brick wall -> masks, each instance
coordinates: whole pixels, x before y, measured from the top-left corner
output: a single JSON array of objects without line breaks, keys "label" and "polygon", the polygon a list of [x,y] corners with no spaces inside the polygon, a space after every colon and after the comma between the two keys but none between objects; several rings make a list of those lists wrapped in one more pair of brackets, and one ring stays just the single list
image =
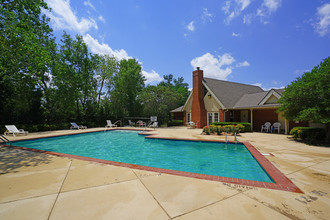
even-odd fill
[{"label": "brick wall", "polygon": [[225,115],[224,110],[220,109],[219,112],[219,122],[224,122],[224,113]]},{"label": "brick wall", "polygon": [[198,68],[196,69],[198,70],[193,71],[193,95],[192,99],[191,116],[191,121],[196,122],[198,122],[198,127],[202,128],[203,127],[207,125],[207,118],[206,111],[203,98],[204,92],[204,88],[202,83],[203,77],[203,71]]},{"label": "brick wall", "polygon": [[175,120],[183,120],[184,117],[183,112],[173,112],[172,115],[173,116],[172,119]]},{"label": "brick wall", "polygon": [[289,131],[294,127],[308,127],[309,125],[309,123],[307,122],[300,122],[300,121],[296,123],[297,122],[291,121],[289,121]]},{"label": "brick wall", "polygon": [[187,113],[185,110],[183,113],[183,125],[186,125],[187,121]]},{"label": "brick wall", "polygon": [[253,110],[253,130],[260,131],[262,124],[263,126],[266,122],[270,122],[272,124],[276,122],[278,122],[278,114],[276,113],[276,109],[262,109],[258,110]]}]

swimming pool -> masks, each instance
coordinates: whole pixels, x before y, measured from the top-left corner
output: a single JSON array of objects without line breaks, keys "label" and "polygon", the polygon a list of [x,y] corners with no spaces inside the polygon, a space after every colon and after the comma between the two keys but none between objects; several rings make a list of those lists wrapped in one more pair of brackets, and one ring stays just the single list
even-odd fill
[{"label": "swimming pool", "polygon": [[275,183],[272,179],[243,144],[229,144],[213,142],[175,140],[152,139],[146,138],[137,131],[113,130],[114,131],[97,132],[31,140],[14,142],[14,145],[17,146],[67,154],[99,159],[164,169],[217,176],[250,180],[271,183]]}]

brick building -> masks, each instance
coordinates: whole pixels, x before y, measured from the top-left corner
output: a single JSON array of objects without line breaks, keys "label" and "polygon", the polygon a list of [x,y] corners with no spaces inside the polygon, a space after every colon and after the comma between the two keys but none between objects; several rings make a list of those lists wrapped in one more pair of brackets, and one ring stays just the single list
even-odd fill
[{"label": "brick building", "polygon": [[[300,124],[289,122],[279,114],[276,112],[279,105],[277,101],[282,95],[284,89],[273,89],[266,91],[257,86],[207,78],[203,77],[203,71],[198,68],[193,73],[193,88],[191,93],[183,107],[180,107],[185,125],[188,121],[198,122],[198,127],[201,128],[213,122],[250,122],[252,130],[260,130],[261,126],[266,122],[274,123],[280,121],[282,133],[287,133],[293,126],[297,126]],[[178,109],[176,109],[176,114],[178,114]]]}]

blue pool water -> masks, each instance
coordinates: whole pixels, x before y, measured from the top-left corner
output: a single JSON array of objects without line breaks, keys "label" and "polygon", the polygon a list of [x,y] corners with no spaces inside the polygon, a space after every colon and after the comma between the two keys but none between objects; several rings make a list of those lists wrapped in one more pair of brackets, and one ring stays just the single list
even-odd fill
[{"label": "blue pool water", "polygon": [[113,161],[152,167],[218,176],[228,177],[266,182],[273,182],[272,180],[243,144],[232,144],[192,141],[185,141],[154,139],[147,139],[142,135],[138,135],[138,131],[130,131],[117,130],[113,131],[98,132],[48,138],[15,142],[14,145],[24,147],[75,155]]}]

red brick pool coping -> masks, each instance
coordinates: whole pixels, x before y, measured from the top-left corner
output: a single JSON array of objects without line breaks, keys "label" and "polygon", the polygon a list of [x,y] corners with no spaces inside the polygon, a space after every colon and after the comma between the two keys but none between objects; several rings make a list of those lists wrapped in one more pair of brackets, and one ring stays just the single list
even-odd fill
[{"label": "red brick pool coping", "polygon": [[[303,193],[296,185],[281,172],[269,161],[252,145],[248,142],[238,142],[245,145],[245,146],[254,157],[274,181],[275,183],[262,182],[235,178],[193,173],[181,171],[171,170],[165,169],[132,164],[125,163],[105,160],[86,157],[62,153],[41,150],[15,146],[7,145],[0,145],[7,147],[41,153],[58,156],[71,158],[100,163],[129,168],[149,171],[168,174],[194,178],[215,181],[227,183],[232,184],[236,184],[253,187],[259,187],[263,188],[280,190],[299,193]],[[211,142],[223,143],[223,141],[214,140],[194,139],[187,139],[163,137],[157,137],[151,134],[151,135],[144,137],[146,138],[155,139],[178,140],[190,141]],[[77,135],[75,134],[67,134],[65,135],[57,135],[55,136]],[[41,139],[39,138],[29,138],[24,140]],[[142,132],[143,135],[148,135],[148,132]],[[54,136],[48,136],[46,137],[40,137],[43,138],[56,137]],[[122,129],[111,129],[114,130],[124,130]],[[90,133],[89,131],[84,133]]]}]

